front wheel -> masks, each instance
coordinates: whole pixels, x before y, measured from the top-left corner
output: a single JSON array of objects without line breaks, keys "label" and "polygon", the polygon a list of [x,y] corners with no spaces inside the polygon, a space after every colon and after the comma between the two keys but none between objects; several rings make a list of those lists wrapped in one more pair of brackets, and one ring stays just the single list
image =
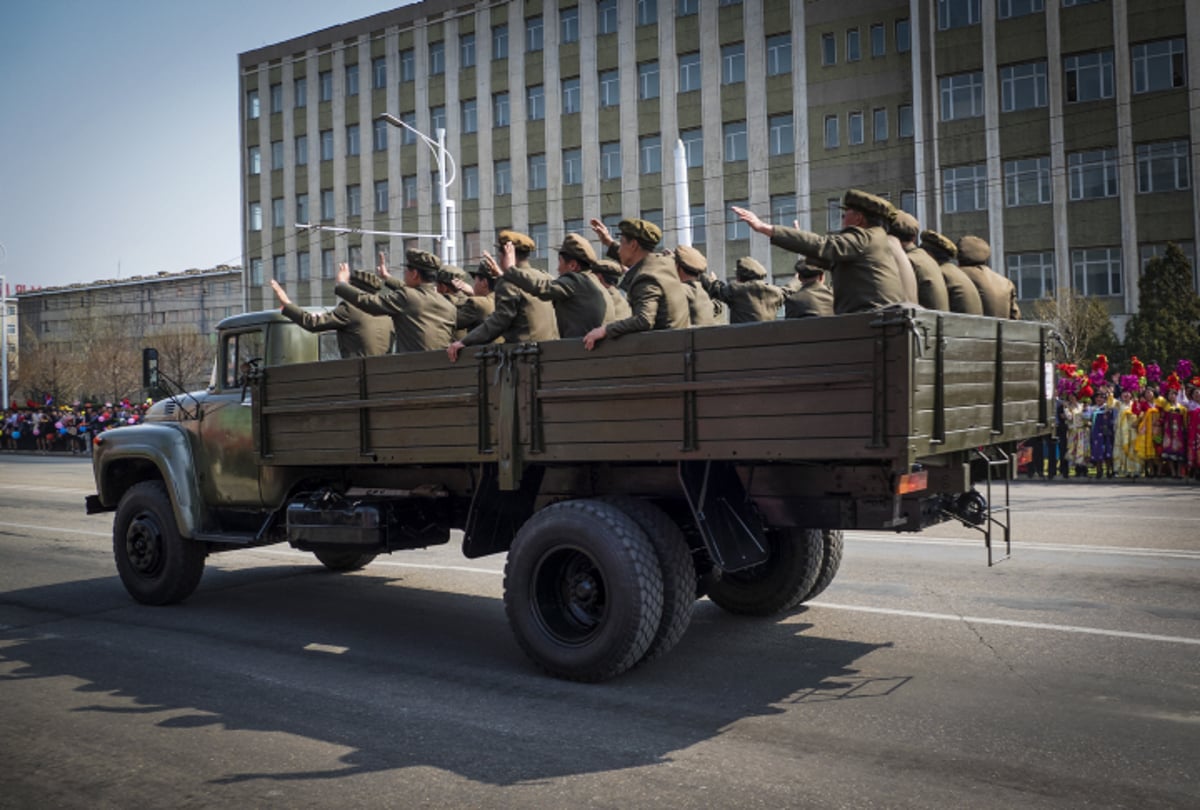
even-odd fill
[{"label": "front wheel", "polygon": [[710,583],[708,597],[720,607],[731,613],[758,616],[767,616],[794,608],[810,595],[822,569],[824,539],[821,530],[790,528],[768,530],[769,556],[765,562],[743,571],[723,572]]},{"label": "front wheel", "polygon": [[120,577],[127,591],[138,602],[153,605],[165,605],[183,601],[195,590],[203,574],[206,551],[202,544],[181,538],[165,484],[160,481],[143,481],[131,487],[121,499],[114,522],[113,539],[114,556]]}]

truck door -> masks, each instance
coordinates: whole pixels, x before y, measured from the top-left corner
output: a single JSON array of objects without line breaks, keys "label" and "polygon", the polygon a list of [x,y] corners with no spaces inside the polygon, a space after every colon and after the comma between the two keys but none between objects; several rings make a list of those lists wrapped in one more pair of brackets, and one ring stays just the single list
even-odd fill
[{"label": "truck door", "polygon": [[245,385],[246,374],[253,368],[265,362],[266,341],[263,324],[244,329],[223,331],[217,364],[215,385],[206,402],[200,425],[200,440],[197,455],[200,484],[206,502],[220,508],[257,507],[261,505],[259,469],[253,447],[251,410],[251,388]]}]

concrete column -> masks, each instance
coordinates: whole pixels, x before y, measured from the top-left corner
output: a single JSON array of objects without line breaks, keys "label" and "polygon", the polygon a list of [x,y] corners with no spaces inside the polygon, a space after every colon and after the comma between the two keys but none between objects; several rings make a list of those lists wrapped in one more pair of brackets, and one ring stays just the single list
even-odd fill
[{"label": "concrete column", "polygon": [[[364,35],[359,37],[358,52],[359,87],[358,106],[359,136],[359,178],[362,200],[362,228],[371,230],[375,229],[374,167],[372,102],[373,88],[373,70],[370,36]],[[353,268],[369,270],[375,267],[377,241],[383,243],[387,238],[364,234],[362,238],[363,268]]]},{"label": "concrete column", "polygon": [[597,140],[587,138],[586,133],[598,133],[598,90],[597,35],[598,27],[596,3],[581,3],[579,7],[580,51],[580,68],[581,132],[585,134],[582,141],[583,209],[585,219],[602,216],[599,144]]},{"label": "concrete column", "polygon": [[[1117,125],[1118,169],[1118,187],[1121,218],[1122,282],[1125,314],[1131,315],[1138,310],[1138,283],[1140,267],[1135,195],[1137,190],[1135,154],[1133,142],[1131,100],[1132,90],[1130,48],[1128,30],[1128,0],[1113,0],[1115,98]],[[1120,320],[1122,333],[1125,318]]]},{"label": "concrete column", "polygon": [[[551,58],[551,54],[557,54],[560,46],[560,28],[559,9],[556,3],[543,6],[543,32],[544,52],[542,81],[545,110],[545,135],[547,186],[547,232],[552,244],[560,244],[564,233],[564,211],[563,198],[567,192],[562,183],[562,151],[561,128],[557,123],[561,120],[561,74],[557,58]],[[584,236],[589,237],[591,232],[585,230]]]},{"label": "concrete column", "polygon": [[996,0],[981,0],[983,58],[983,76],[984,82],[987,195],[989,240],[992,251],[992,268],[1003,274],[1005,262],[1004,233],[1004,187],[1000,153],[999,88],[996,43]]},{"label": "concrete column", "polygon": [[[402,134],[398,128],[389,125],[387,155],[387,172],[390,200],[388,221],[389,225],[388,230],[400,231],[401,213],[396,207],[402,202],[401,144]],[[398,25],[387,28],[385,35],[389,81],[386,91],[386,104],[387,112],[398,117],[401,115],[399,96],[400,87],[399,30]],[[389,237],[389,266],[398,265],[403,253],[403,240],[398,237]]]},{"label": "concrete column", "polygon": [[1048,108],[1050,141],[1052,216],[1054,225],[1055,281],[1055,296],[1059,296],[1071,288],[1071,271],[1067,209],[1069,196],[1069,189],[1067,179],[1063,118],[1064,110],[1064,98],[1060,25],[1060,4],[1056,2],[1046,3]]},{"label": "concrete column", "polygon": [[495,249],[492,244],[496,233],[493,154],[490,134],[493,129],[491,86],[490,82],[492,50],[490,11],[486,7],[476,13],[476,87],[478,136],[479,198],[479,218],[480,240],[482,248],[491,252]]},{"label": "concrete column", "polygon": [[[1192,208],[1193,222],[1193,248],[1200,248],[1200,11],[1193,9],[1186,16],[1186,46],[1188,74],[1188,86],[1189,134]],[[1193,266],[1194,288],[1200,292],[1200,266]]]},{"label": "concrete column", "polygon": [[[932,117],[936,118],[937,114],[935,77],[926,77],[923,70],[926,38],[921,23],[921,0],[909,0],[910,62],[912,93],[913,143],[916,205],[917,217],[924,227],[937,230],[940,222],[940,198],[937,193],[938,184],[935,177],[931,185],[925,158],[927,146],[926,127],[926,99],[930,92],[935,102],[932,106]],[[932,27],[928,38],[931,66],[933,58]],[[932,170],[936,176],[936,164]]]},{"label": "concrete column", "polygon": [[[521,232],[528,233],[530,229],[528,198],[528,153],[526,132],[527,120],[525,91],[526,81],[524,68],[525,38],[524,0],[513,0],[507,5],[508,13],[507,20],[509,49],[508,68],[510,135],[509,143],[512,189],[512,227]],[[537,249],[545,250],[547,246],[539,244]]]},{"label": "concrete column", "polygon": [[[321,222],[321,185],[319,133],[319,80],[319,62],[317,48],[311,48],[305,54],[306,97],[305,122],[307,161],[307,192],[309,196],[309,220],[313,223]],[[316,255],[316,276],[320,276],[320,257],[322,249],[322,231],[312,229],[306,236]],[[325,304],[327,295],[332,295],[332,286],[326,282],[318,286],[318,291],[311,299],[316,305]]]},{"label": "concrete column", "polygon": [[797,218],[802,229],[812,230],[814,204],[811,198],[810,149],[808,118],[807,70],[805,0],[791,0],[792,36],[792,76],[794,121],[793,128],[795,143],[794,171],[797,206]]},{"label": "concrete column", "polygon": [[[618,63],[620,87],[620,147],[622,156],[621,211],[624,215],[640,216],[642,209],[640,197],[640,151],[638,117],[638,78],[635,35],[637,30],[636,0],[618,0],[618,19],[622,22],[618,27]],[[664,244],[672,241],[664,232]],[[666,224],[664,199],[664,225]]]},{"label": "concrete column", "polygon": [[[748,200],[750,210],[770,213],[770,183],[768,138],[769,124],[767,116],[765,60],[759,43],[765,42],[762,2],[751,2],[743,5],[744,50],[745,78],[745,119],[747,123],[747,148],[750,171],[748,182]],[[750,240],[750,254],[771,272],[771,248],[769,240],[754,238],[753,233]]]},{"label": "concrete column", "polygon": [[[678,213],[673,191],[674,184],[678,179],[675,172],[674,155],[675,144],[679,137],[678,110],[675,102],[678,92],[678,64],[675,31],[674,3],[659,2],[658,10],[659,93],[660,127],[662,142],[663,221],[666,226],[673,223]],[[677,242],[680,234],[675,234]]]},{"label": "concrete column", "polygon": [[699,10],[699,35],[701,70],[701,119],[704,136],[703,183],[707,242],[705,246],[709,269],[722,279],[726,276],[725,225],[727,214],[724,195],[723,130],[721,103],[721,62],[720,45],[717,26],[719,9],[715,3],[701,3]]}]

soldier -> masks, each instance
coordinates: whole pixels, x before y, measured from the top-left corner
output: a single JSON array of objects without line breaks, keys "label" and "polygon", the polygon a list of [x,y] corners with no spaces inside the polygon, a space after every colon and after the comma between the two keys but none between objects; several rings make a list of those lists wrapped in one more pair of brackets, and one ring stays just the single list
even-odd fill
[{"label": "soldier", "polygon": [[984,239],[971,235],[961,237],[957,246],[960,270],[970,279],[978,291],[981,299],[983,314],[994,317],[1009,319],[1020,319],[1021,315],[1017,301],[1017,294],[1012,281],[988,267],[986,263],[991,255],[990,247]]},{"label": "soldier", "polygon": [[750,257],[743,257],[737,260],[735,267],[735,282],[726,282],[719,280],[710,272],[704,279],[705,289],[713,299],[727,304],[729,308],[729,319],[732,324],[775,320],[784,299],[784,290],[766,281],[766,270],[758,261]]},{"label": "soldier", "polygon": [[[466,346],[486,344],[502,336],[507,343],[553,340],[559,337],[553,305],[529,295],[502,276],[495,285],[495,309],[479,326],[471,330],[465,337],[450,344],[446,349],[451,362],[456,362],[459,352]],[[529,235],[510,230],[502,230],[498,237],[502,263],[511,262],[513,266],[537,273],[527,261],[537,246]]]},{"label": "soldier", "polygon": [[851,188],[843,197],[843,228],[839,233],[826,235],[765,223],[751,211],[737,207],[731,209],[755,231],[771,237],[771,243],[806,256],[819,256],[827,261],[833,274],[835,312],[839,314],[872,310],[904,302],[905,296],[900,276],[885,229],[895,209],[885,199]]},{"label": "soldier", "polygon": [[946,287],[950,311],[968,314],[983,315],[983,308],[979,294],[973,283],[953,261],[957,254],[957,248],[951,240],[936,231],[926,230],[920,233],[921,246],[939,265]]},{"label": "soldier", "polygon": [[621,220],[618,226],[621,236],[618,250],[621,264],[629,269],[620,283],[627,295],[632,313],[629,317],[596,327],[584,337],[585,347],[589,350],[606,337],[616,338],[633,332],[688,327],[690,323],[686,293],[670,260],[652,252],[663,234],[658,226],[644,219]]},{"label": "soldier", "polygon": [[917,238],[920,231],[919,223],[913,216],[903,211],[899,211],[890,229],[890,233],[898,238],[907,255],[916,277],[918,292],[917,300],[924,308],[942,311],[950,311],[949,301],[944,277],[937,263],[925,249],[917,246]]},{"label": "soldier", "polygon": [[[339,265],[335,293],[352,305],[370,314],[391,316],[394,325],[396,351],[405,352],[445,348],[452,340],[456,316],[454,305],[436,291],[436,279],[441,263],[437,256],[422,250],[407,249],[403,286],[394,286],[395,281],[388,284],[389,289],[375,294],[366,293],[349,284],[350,272],[346,264]],[[388,272],[381,254],[380,263],[381,277]]]},{"label": "soldier", "polygon": [[707,269],[707,260],[700,251],[690,246],[678,246],[673,253],[677,274],[684,287],[688,299],[689,317],[692,326],[709,326],[715,323],[713,302],[701,284],[701,278]]},{"label": "soldier", "polygon": [[[437,272],[436,290],[444,296],[455,306],[456,312],[462,308],[469,298],[471,288],[467,281],[467,274],[460,268],[454,266],[445,265]],[[465,329],[456,326],[454,338],[458,339],[467,333]]]},{"label": "soldier", "polygon": [[834,315],[834,299],[832,290],[825,284],[825,261],[818,257],[807,258],[802,256],[794,263],[798,282],[785,288],[784,307],[785,318],[797,318]]},{"label": "soldier", "polygon": [[599,259],[592,269],[596,277],[605,288],[610,298],[613,310],[614,320],[620,320],[629,317],[632,313],[625,295],[619,285],[625,270],[618,261],[610,259]]},{"label": "soldier", "polygon": [[[496,279],[491,273],[491,263],[487,260],[483,260],[469,273],[473,280],[472,291],[457,308],[456,328],[463,331],[463,335],[480,325],[495,309],[493,288]],[[460,334],[456,339],[462,338]]]},{"label": "soldier", "polygon": [[553,304],[559,336],[563,338],[581,338],[592,329],[615,319],[610,298],[603,285],[590,271],[596,260],[596,254],[588,241],[581,236],[573,233],[567,235],[558,249],[558,279],[553,279],[539,271],[516,267],[501,271],[504,278],[526,293]]},{"label": "soldier", "polygon": [[601,219],[593,218],[589,221],[589,225],[602,245],[605,249],[605,257],[615,261],[619,261],[619,242],[612,236],[610,231]]},{"label": "soldier", "polygon": [[[341,358],[372,356],[386,354],[390,349],[393,337],[392,323],[387,317],[368,314],[340,300],[333,309],[320,313],[308,312],[292,303],[284,288],[273,278],[270,284],[282,306],[282,313],[308,331],[316,333],[333,330],[337,331],[337,343]],[[355,270],[350,280],[353,285],[366,291],[378,290],[382,283],[378,276]]]}]

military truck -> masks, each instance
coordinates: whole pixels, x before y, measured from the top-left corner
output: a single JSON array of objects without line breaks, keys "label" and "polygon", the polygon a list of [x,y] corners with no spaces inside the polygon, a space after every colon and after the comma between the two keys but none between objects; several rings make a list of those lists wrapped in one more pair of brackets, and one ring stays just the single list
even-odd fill
[{"label": "military truck", "polygon": [[106,432],[94,440],[96,494],[87,498],[88,512],[114,511],[113,549],[120,578],[135,601],[156,605],[180,602],[198,587],[208,554],[286,542],[337,572],[360,570],[380,554],[447,543],[457,528],[467,558],[506,552],[504,606],[517,642],[533,661],[556,677],[600,681],[665,653],[681,638],[701,595],[731,612],[766,616],[796,608],[828,587],[839,567],[844,529],[912,531],[955,518],[981,529],[991,554],[993,528],[1008,543],[1007,506],[985,500],[974,484],[1006,494],[1016,442],[1050,432],[1052,388],[1051,333],[1046,325],[901,307],[872,313],[638,334],[604,342],[589,353],[578,340],[476,346],[453,363],[440,351],[320,361],[320,340],[274,311],[228,317],[218,325],[218,352],[209,389],[156,402],[141,425]]}]

